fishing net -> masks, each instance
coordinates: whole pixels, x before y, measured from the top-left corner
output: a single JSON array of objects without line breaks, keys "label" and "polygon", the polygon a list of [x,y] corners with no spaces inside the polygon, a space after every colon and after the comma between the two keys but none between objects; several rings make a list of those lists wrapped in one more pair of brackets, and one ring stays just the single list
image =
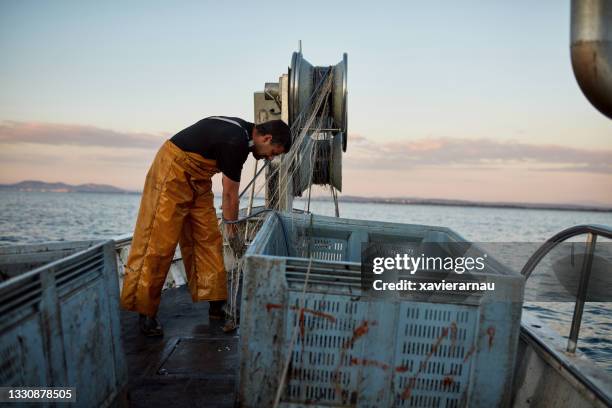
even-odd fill
[{"label": "fishing net", "polygon": [[[330,132],[330,105],[333,82],[333,76],[331,68],[316,78],[316,86],[309,101],[290,126],[293,142],[291,150],[271,163],[266,163],[266,179],[257,176],[263,173],[263,168],[255,171],[254,178],[241,196],[250,188],[250,196],[249,205],[246,210],[241,210],[238,221],[223,223],[221,230],[224,236],[224,254],[228,278],[228,297],[225,309],[227,318],[224,330],[231,331],[238,327],[239,319],[240,285],[244,264],[243,254],[252,241],[265,220],[267,213],[281,209],[286,202],[286,196],[300,196],[307,190],[307,200],[302,201],[303,208],[292,207],[290,210],[299,217],[307,217],[310,211],[310,198],[313,184],[323,184],[330,179],[332,141],[335,136]],[[300,254],[307,254],[308,242],[308,234],[303,231],[295,231],[294,226],[289,224],[290,236],[296,241],[292,243]],[[253,197],[261,196],[265,190],[266,205],[253,208]],[[337,202],[337,193],[335,187],[328,185],[336,207],[336,216],[339,216]]]}]

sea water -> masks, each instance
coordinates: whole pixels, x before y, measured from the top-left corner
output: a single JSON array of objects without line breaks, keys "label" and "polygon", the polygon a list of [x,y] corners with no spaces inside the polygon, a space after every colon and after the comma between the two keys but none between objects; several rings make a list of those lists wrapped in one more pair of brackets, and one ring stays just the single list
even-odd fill
[{"label": "sea water", "polygon": [[[0,192],[0,245],[6,245],[58,241],[105,239],[131,233],[137,217],[140,195],[135,194],[4,192]],[[468,240],[478,242],[542,242],[564,229],[579,224],[597,224],[612,225],[612,212],[603,212],[455,206],[427,205],[412,205],[340,202],[340,216],[348,218],[450,227]],[[612,372],[612,303],[587,303],[580,333],[579,349],[588,355],[599,365]],[[567,337],[572,317],[573,303],[563,303],[530,305],[526,306],[562,335]],[[313,201],[310,205],[310,212],[326,215],[334,215],[334,207],[331,201]],[[305,201],[296,201],[296,208],[306,209]],[[263,201],[256,199],[254,205],[261,205]],[[218,197],[215,202],[216,207],[221,206]]]}]

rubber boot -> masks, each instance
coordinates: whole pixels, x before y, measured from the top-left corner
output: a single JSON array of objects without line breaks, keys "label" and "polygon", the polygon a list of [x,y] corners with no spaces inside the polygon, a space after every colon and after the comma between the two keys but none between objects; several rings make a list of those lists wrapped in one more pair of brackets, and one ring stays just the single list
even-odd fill
[{"label": "rubber boot", "polygon": [[139,313],[139,326],[141,333],[148,337],[158,337],[163,336],[163,329],[159,321],[156,316],[150,317]]},{"label": "rubber boot", "polygon": [[209,301],[209,319],[214,320],[221,320],[225,318],[225,310],[224,312],[225,301],[221,300],[219,301]]}]

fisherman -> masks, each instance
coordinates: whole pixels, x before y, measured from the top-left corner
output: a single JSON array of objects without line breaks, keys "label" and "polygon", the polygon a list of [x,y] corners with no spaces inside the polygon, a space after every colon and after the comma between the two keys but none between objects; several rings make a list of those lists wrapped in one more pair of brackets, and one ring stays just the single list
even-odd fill
[{"label": "fisherman", "polygon": [[[209,318],[223,319],[223,306],[227,297],[227,286],[223,255],[223,239],[219,228],[213,201],[212,176],[220,171],[223,175],[222,214],[224,221],[237,220],[239,201],[238,195],[242,168],[250,151],[256,159],[271,160],[276,156],[289,151],[292,143],[290,129],[282,120],[275,120],[256,125],[239,118],[216,116],[206,118],[183,130],[164,143],[158,152],[147,174],[131,248],[125,268],[121,304],[124,309],[139,312],[139,326],[142,333],[148,336],[163,336],[163,330],[157,316],[163,286],[172,261],[177,243],[179,243],[192,301],[209,301]],[[232,247],[236,248],[239,240],[233,224],[225,224],[225,232]]]}]

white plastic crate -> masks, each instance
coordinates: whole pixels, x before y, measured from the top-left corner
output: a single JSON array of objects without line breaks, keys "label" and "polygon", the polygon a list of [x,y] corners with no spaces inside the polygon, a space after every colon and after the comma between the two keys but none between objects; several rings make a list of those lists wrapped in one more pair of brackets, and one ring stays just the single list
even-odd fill
[{"label": "white plastic crate", "polygon": [[[429,242],[465,242],[459,235],[445,228],[351,220],[318,216],[272,214],[266,221],[247,253],[242,300],[239,396],[240,406],[263,407],[272,405],[295,327],[299,330],[292,353],[282,399],[282,406],[421,407],[488,407],[509,405],[512,375],[520,325],[523,285],[523,278],[490,259],[483,274],[487,280],[496,282],[496,292],[465,296],[438,295],[425,298],[399,292],[388,299],[372,299],[361,291],[360,255],[362,243],[391,243],[399,249],[404,245]],[[309,284],[301,307],[302,290],[310,255],[313,259],[310,267]]]}]

